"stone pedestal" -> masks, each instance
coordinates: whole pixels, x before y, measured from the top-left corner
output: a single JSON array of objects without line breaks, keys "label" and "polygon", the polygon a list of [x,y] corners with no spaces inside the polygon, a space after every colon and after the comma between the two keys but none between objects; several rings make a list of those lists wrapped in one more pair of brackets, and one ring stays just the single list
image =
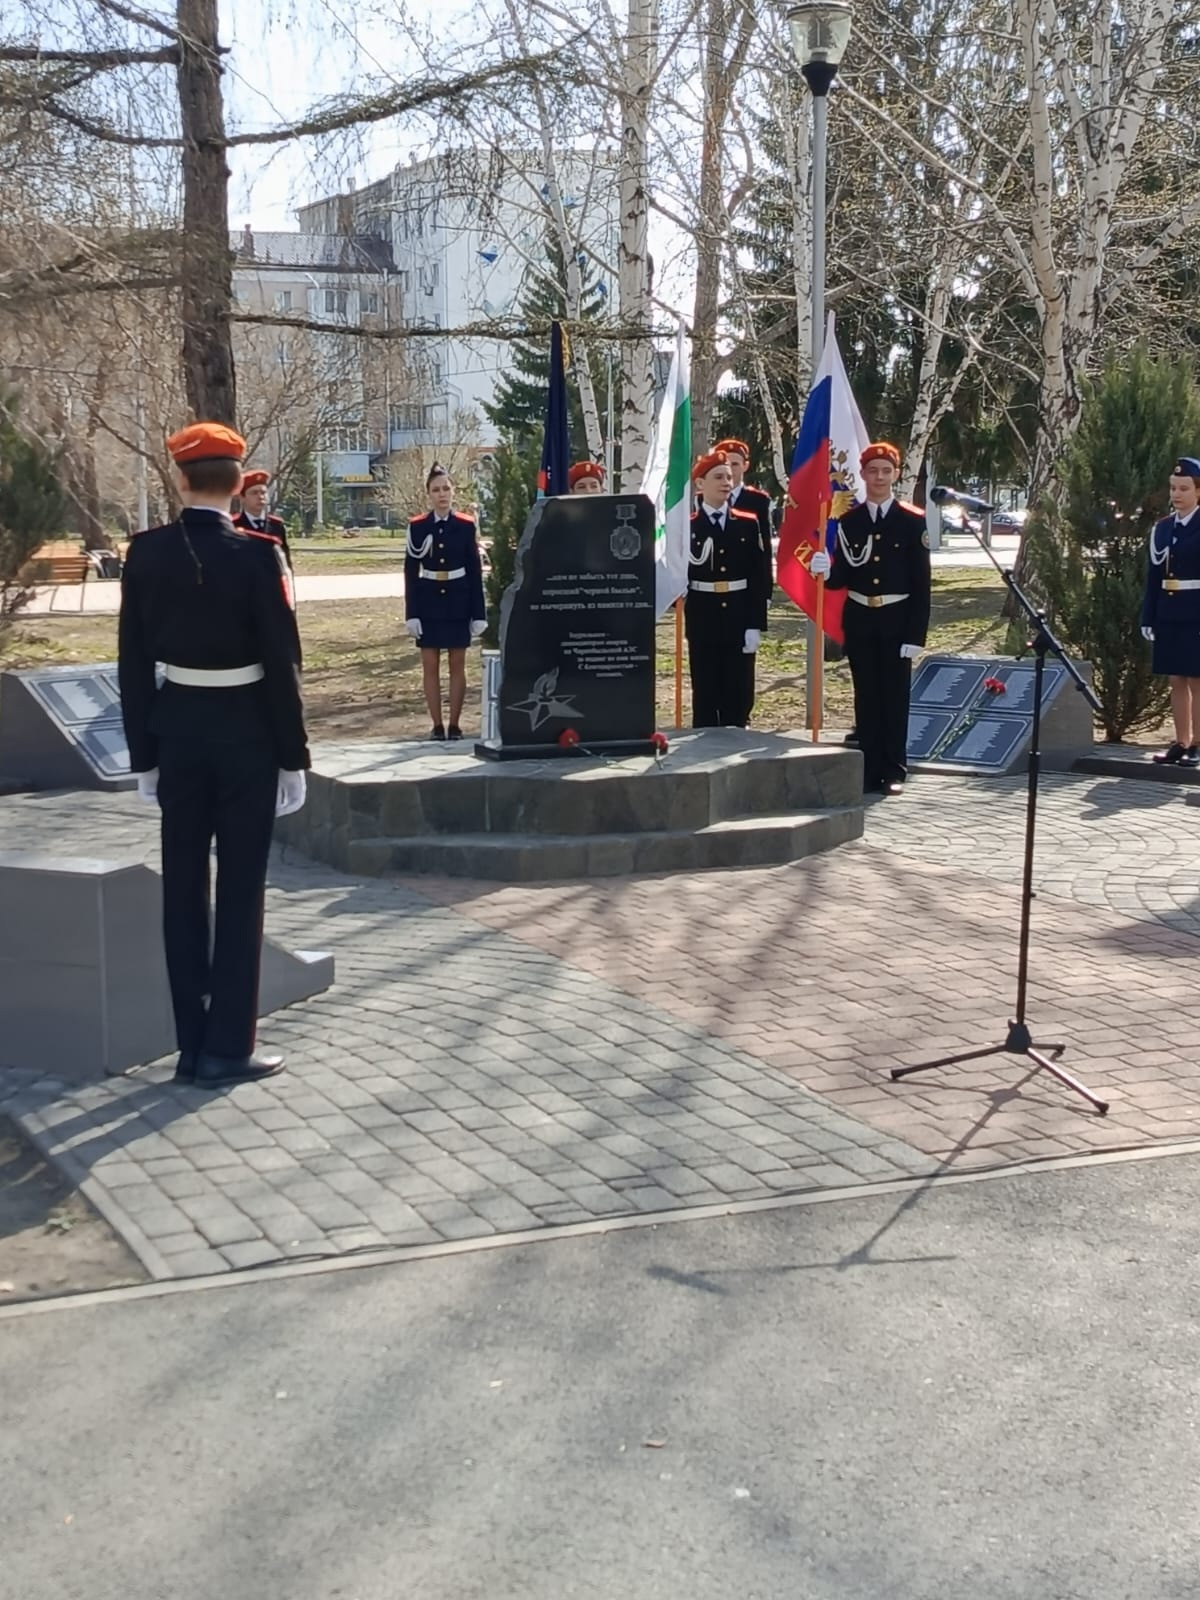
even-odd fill
[{"label": "stone pedestal", "polygon": [[[0,1066],[20,1067],[77,1083],[116,1074],[174,1051],[175,1036],[161,935],[161,879],[143,863],[0,852]],[[333,957],[309,952],[289,953],[268,941],[264,942],[259,1011],[261,1016],[327,989],[333,980]]]}]

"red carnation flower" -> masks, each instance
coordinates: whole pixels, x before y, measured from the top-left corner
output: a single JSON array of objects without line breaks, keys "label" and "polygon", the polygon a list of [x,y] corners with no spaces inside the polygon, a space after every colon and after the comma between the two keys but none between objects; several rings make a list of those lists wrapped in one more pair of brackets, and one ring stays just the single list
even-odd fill
[{"label": "red carnation flower", "polygon": [[578,745],[580,741],[579,733],[573,728],[566,728],[560,734],[557,741],[561,748],[572,748]]},{"label": "red carnation flower", "polygon": [[657,754],[665,754],[669,748],[669,742],[667,736],[660,731],[656,731],[652,736],[651,741],[652,746]]}]

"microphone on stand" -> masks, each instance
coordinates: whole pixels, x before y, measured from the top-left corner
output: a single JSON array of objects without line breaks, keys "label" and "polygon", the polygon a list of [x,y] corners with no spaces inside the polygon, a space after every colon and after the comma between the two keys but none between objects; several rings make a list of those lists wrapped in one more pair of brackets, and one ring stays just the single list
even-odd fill
[{"label": "microphone on stand", "polygon": [[968,512],[978,515],[984,515],[995,511],[996,507],[985,500],[956,489],[939,485],[931,488],[928,492],[929,499],[938,506],[950,503],[959,505]]}]

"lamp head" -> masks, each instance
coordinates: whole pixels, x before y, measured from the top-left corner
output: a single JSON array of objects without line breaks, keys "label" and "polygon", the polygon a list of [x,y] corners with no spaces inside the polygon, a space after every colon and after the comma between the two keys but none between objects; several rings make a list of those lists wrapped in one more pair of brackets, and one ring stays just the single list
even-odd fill
[{"label": "lamp head", "polygon": [[852,6],[849,0],[793,0],[785,7],[793,46],[802,73],[814,95],[826,95],[836,75],[849,41],[852,27]]}]

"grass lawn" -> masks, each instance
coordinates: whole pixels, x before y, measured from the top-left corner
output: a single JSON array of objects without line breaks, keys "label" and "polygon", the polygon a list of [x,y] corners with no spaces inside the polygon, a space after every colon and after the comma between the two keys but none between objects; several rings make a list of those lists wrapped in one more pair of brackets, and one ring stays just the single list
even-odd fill
[{"label": "grass lawn", "polygon": [[[421,693],[419,653],[403,633],[399,602],[389,599],[301,603],[299,614],[305,653],[306,699],[313,738],[385,739],[423,734],[429,727]],[[1007,627],[1000,617],[1004,591],[997,574],[981,569],[939,569],[935,571],[929,649],[983,654],[1002,651]],[[54,615],[19,619],[0,635],[0,668],[107,661],[115,657],[116,617],[93,615]],[[804,720],[805,675],[804,616],[785,600],[772,608],[770,627],[759,653],[755,726],[766,729],[800,728]],[[664,728],[673,722],[674,624],[669,620],[658,628],[658,719]],[[826,724],[845,728],[852,720],[850,675],[845,661],[826,663]],[[477,651],[468,655],[468,698],[464,724],[467,732],[478,730],[480,676]],[[690,691],[684,663],[684,722],[690,721]]]}]

